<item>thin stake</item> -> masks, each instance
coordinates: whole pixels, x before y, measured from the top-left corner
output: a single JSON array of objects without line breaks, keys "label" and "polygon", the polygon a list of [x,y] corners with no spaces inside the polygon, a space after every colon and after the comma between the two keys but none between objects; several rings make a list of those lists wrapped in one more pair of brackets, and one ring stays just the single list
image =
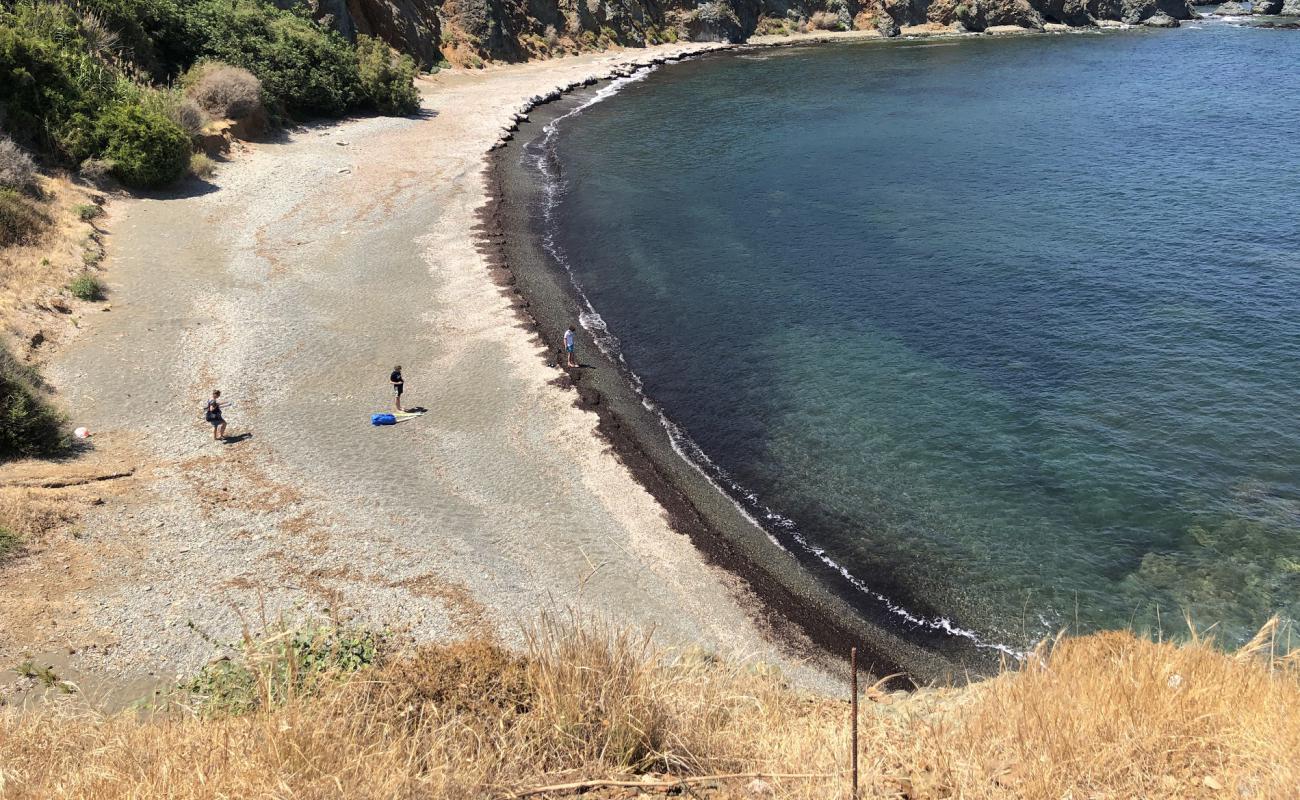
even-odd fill
[{"label": "thin stake", "polygon": [[852,693],[851,706],[851,796],[852,800],[858,800],[859,796],[858,736],[859,699],[858,682],[857,648],[852,646],[850,655],[851,667],[851,689]]}]

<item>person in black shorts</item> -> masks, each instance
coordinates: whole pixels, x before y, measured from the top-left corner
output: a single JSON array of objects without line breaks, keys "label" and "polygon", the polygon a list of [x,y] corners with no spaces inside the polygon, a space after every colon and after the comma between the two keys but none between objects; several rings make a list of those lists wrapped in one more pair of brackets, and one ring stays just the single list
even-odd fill
[{"label": "person in black shorts", "polygon": [[390,383],[393,385],[395,394],[395,409],[399,412],[403,411],[401,403],[402,395],[404,387],[404,380],[401,371],[401,365],[395,366],[390,376]]},{"label": "person in black shorts", "polygon": [[223,416],[220,401],[221,392],[218,390],[214,390],[211,399],[206,403],[205,412],[205,418],[207,422],[213,426],[213,436],[214,440],[221,440],[225,438],[226,423]]}]

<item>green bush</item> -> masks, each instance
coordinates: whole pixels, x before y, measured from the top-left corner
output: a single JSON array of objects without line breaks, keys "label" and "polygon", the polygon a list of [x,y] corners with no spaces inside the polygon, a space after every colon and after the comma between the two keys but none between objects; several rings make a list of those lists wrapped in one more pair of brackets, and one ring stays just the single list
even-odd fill
[{"label": "green bush", "polygon": [[113,163],[113,174],[129,186],[146,188],[163,186],[178,179],[188,168],[191,151],[190,137],[176,123],[159,113],[147,111],[140,106],[122,104],[110,108],[100,117],[98,131],[104,144],[102,156]]},{"label": "green bush", "polygon": [[[22,15],[0,14],[0,107],[5,109],[4,127],[15,138],[59,157],[80,160],[93,154],[93,137],[89,137],[101,98],[112,96],[116,80],[113,75],[78,48],[77,30],[51,6],[47,13]],[[53,28],[71,44],[62,47],[39,36],[38,31]]]},{"label": "green bush", "polygon": [[201,44],[181,2],[177,0],[77,0],[77,8],[100,23],[114,35],[116,53],[129,60],[156,80],[165,81],[175,78],[198,57]]},{"label": "green bush", "polygon": [[37,207],[35,203],[14,189],[0,188],[0,247],[32,243],[50,223],[49,217]]},{"label": "green bush", "polygon": [[411,56],[396,53],[385,43],[377,38],[360,35],[356,46],[362,104],[383,114],[411,114],[419,109],[420,99],[419,93],[413,83],[418,71]]},{"label": "green bush", "polygon": [[92,203],[78,205],[75,210],[80,220],[86,222],[91,221],[103,215],[103,208],[99,205]]},{"label": "green bush", "polygon": [[[411,84],[416,72],[410,57],[393,55],[381,42],[363,37],[356,48],[337,32],[311,19],[305,4],[286,11],[265,0],[78,0],[74,3],[0,0],[0,112],[6,132],[21,144],[69,167],[91,159],[116,161],[115,174],[131,186],[156,186],[175,178],[184,168],[177,126],[194,134],[205,121],[199,109],[174,90],[148,87],[148,81],[170,80],[200,61],[221,61],[250,71],[279,116],[335,116],[363,106],[385,113],[409,113],[418,107],[418,94]],[[244,82],[257,89],[251,76]]]},{"label": "green bush", "polygon": [[51,407],[42,395],[40,378],[34,369],[20,363],[6,350],[0,348],[0,461],[15,458],[49,455],[67,446],[63,417]]},{"label": "green bush", "polygon": [[294,12],[284,11],[259,0],[200,0],[190,10],[190,20],[200,39],[202,56],[248,69],[259,79],[269,98],[290,115],[339,115],[356,106],[360,97],[357,59],[353,48],[340,34]]},{"label": "green bush", "polygon": [[0,527],[0,563],[11,553],[17,550],[21,542],[18,535],[3,527]]},{"label": "green bush", "polygon": [[243,714],[253,710],[279,704],[293,698],[313,694],[325,682],[378,663],[383,642],[381,634],[362,629],[337,627],[331,624],[293,628],[281,622],[261,638],[248,638],[244,641],[240,658],[215,660],[183,686],[197,703],[200,710],[207,715]]},{"label": "green bush", "polygon": [[83,273],[69,284],[68,289],[76,298],[87,301],[99,301],[104,299],[104,286],[100,280],[89,273]]}]

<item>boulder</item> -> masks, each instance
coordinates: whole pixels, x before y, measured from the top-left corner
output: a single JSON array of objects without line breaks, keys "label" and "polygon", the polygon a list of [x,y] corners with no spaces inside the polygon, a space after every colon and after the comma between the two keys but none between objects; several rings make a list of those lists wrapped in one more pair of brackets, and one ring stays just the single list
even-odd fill
[{"label": "boulder", "polygon": [[890,14],[882,13],[875,18],[875,29],[883,36],[888,38],[900,36],[901,30],[898,24]]},{"label": "boulder", "polygon": [[1300,0],[1284,0],[1282,7],[1278,13],[1284,16],[1300,16]]},{"label": "boulder", "polygon": [[1143,26],[1161,28],[1175,28],[1180,26],[1180,22],[1173,18],[1163,12],[1160,12],[1148,18],[1142,22]]},{"label": "boulder", "polygon": [[1074,26],[1083,26],[1092,25],[1093,19],[1087,7],[1086,0],[1047,0],[1038,4],[1044,20]]},{"label": "boulder", "polygon": [[1282,10],[1283,4],[1282,0],[1253,0],[1252,5],[1252,10],[1254,14],[1261,15],[1276,15]]},{"label": "boulder", "polygon": [[1119,20],[1127,24],[1136,25],[1161,12],[1176,20],[1190,20],[1199,17],[1189,0],[1087,0],[1088,11],[1096,20]]},{"label": "boulder", "polygon": [[703,42],[725,42],[738,43],[744,41],[745,35],[739,16],[729,0],[708,0],[697,7],[687,19],[686,28],[690,41]]},{"label": "boulder", "polygon": [[[1026,0],[934,0],[928,11],[928,17],[931,22],[943,25],[959,26],[963,31],[982,32],[995,27],[1011,27],[1038,30],[1042,30],[1045,22],[1043,15]],[[1064,3],[1070,0],[1060,0]]]},{"label": "boulder", "polygon": [[1229,0],[1229,2],[1224,3],[1217,7],[1213,14],[1217,16],[1239,16],[1251,13],[1245,6],[1235,0]]}]

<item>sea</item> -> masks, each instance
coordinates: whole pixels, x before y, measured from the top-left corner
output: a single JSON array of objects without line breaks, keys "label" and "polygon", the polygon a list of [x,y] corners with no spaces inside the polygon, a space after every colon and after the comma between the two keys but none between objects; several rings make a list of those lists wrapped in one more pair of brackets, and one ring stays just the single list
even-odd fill
[{"label": "sea", "polygon": [[537,212],[549,257],[568,274],[583,306],[582,323],[657,412],[679,448],[787,549],[836,570],[863,602],[895,616],[904,625],[1015,653],[1056,632],[1124,628],[1173,639],[1206,630],[1228,646],[1247,639],[1273,616],[1300,618],[1300,72],[1300,31],[1259,27],[1253,20],[1204,19],[1177,29],[826,44],[740,51],[666,67],[605,87],[552,124],[533,153],[548,196]]}]

